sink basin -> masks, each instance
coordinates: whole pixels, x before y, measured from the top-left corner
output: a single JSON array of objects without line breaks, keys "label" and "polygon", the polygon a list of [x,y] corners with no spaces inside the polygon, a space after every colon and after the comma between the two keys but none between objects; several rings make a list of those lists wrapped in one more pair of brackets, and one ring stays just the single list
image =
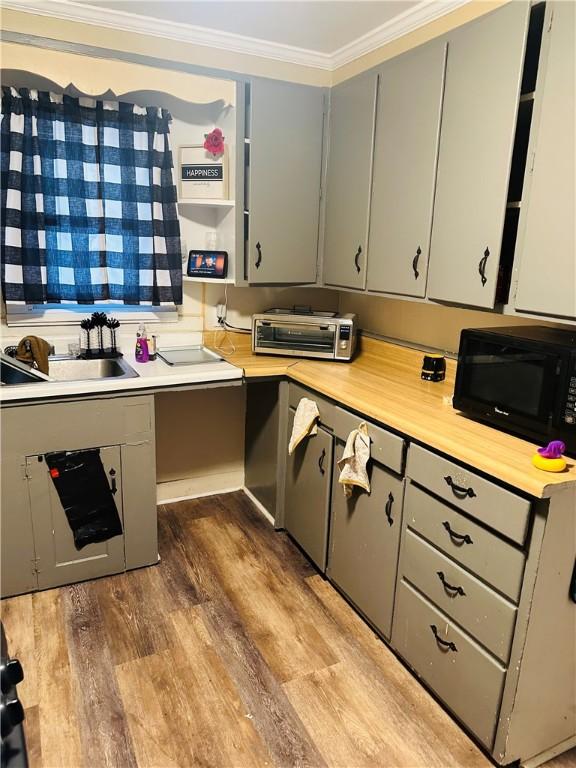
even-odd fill
[{"label": "sink basin", "polygon": [[66,356],[51,356],[49,360],[49,376],[52,381],[97,380],[123,378],[133,378],[138,377],[138,373],[122,358],[110,359],[100,359],[88,360],[71,358]]}]

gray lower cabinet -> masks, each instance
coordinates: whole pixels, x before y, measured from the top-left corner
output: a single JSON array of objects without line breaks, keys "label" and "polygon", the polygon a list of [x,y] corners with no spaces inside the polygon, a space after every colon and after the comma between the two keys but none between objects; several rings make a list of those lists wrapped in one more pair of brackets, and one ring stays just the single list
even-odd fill
[{"label": "gray lower cabinet", "polygon": [[428,279],[428,298],[486,308],[494,307],[503,232],[529,13],[529,2],[512,2],[454,31],[450,38],[448,52]]},{"label": "gray lower cabinet", "polygon": [[325,285],[364,289],[366,284],[368,236],[377,82],[377,75],[373,72],[353,78],[332,88],[330,95],[330,121],[325,209],[325,225],[323,259],[323,276]]},{"label": "gray lower cabinet", "polygon": [[[575,607],[569,592],[574,566],[576,488],[568,484],[545,499],[530,498],[430,448],[411,443],[405,458],[405,439],[382,426],[366,422],[371,442],[370,494],[357,489],[347,500],[338,481],[338,464],[347,436],[364,419],[306,388],[290,382],[285,393],[281,431],[291,433],[295,409],[303,396],[316,400],[320,414],[318,434],[304,441],[286,463],[284,526],[326,576],[362,614],[500,766],[530,759],[535,766],[576,744],[574,709],[576,693]],[[278,441],[286,451],[287,438]]]},{"label": "gray lower cabinet", "polygon": [[371,487],[370,494],[356,488],[351,498],[346,498],[338,481],[337,461],[342,457],[344,442],[337,440],[335,449],[332,494],[330,543],[327,575],[350,599],[366,617],[386,638],[390,639],[402,516],[403,482],[378,463],[372,462],[369,470]]},{"label": "gray lower cabinet", "polygon": [[[317,434],[304,439],[288,458],[286,469],[284,524],[286,529],[321,571],[325,571],[327,552],[331,479],[332,473],[333,435],[319,425]],[[288,436],[292,431],[294,411],[290,409],[288,421]]]},{"label": "gray lower cabinet", "polygon": [[469,636],[461,630],[455,622],[451,621],[428,600],[402,579],[399,583],[393,633],[393,645],[422,679],[435,691],[445,703],[468,727],[488,749],[492,748],[506,669],[487,653]]},{"label": "gray lower cabinet", "polygon": [[249,228],[246,271],[248,282],[256,284],[296,284],[315,283],[317,278],[318,237],[323,138],[325,92],[323,88],[255,78],[250,85],[249,208]]},{"label": "gray lower cabinet", "polygon": [[447,45],[445,41],[434,41],[384,63],[379,72],[379,81],[370,218],[369,258],[367,285],[368,290],[425,297],[430,242]]},{"label": "gray lower cabinet", "polygon": [[[26,470],[34,535],[35,554],[39,589],[54,587],[104,575],[123,571],[125,567],[124,534],[100,543],[89,544],[80,550],[76,549],[71,528],[49,473],[48,467],[42,456],[33,456],[26,459]],[[100,447],[100,457],[114,495],[114,500],[121,520],[123,522],[121,446]]]},{"label": "gray lower cabinet", "polygon": [[576,72],[575,51],[576,5],[572,2],[553,2],[548,10],[535,100],[532,139],[529,147],[524,197],[520,213],[518,246],[516,310],[574,320],[576,316],[575,190],[576,140],[575,116]]},{"label": "gray lower cabinet", "polygon": [[[154,400],[152,395],[131,396],[7,406],[2,408],[1,455],[1,580],[2,598],[84,580],[156,563],[158,559],[157,539]],[[89,545],[77,551],[65,513],[48,471],[44,455],[51,452],[77,451],[98,448],[122,523],[123,534],[102,543]]]}]

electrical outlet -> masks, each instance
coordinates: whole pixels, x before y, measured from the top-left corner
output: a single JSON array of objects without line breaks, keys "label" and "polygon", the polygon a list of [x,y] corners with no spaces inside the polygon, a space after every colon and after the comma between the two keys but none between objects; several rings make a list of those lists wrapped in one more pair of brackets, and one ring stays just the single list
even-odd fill
[{"label": "electrical outlet", "polygon": [[216,306],[216,314],[219,325],[223,325],[226,319],[226,315],[227,309],[226,304],[221,303]]}]

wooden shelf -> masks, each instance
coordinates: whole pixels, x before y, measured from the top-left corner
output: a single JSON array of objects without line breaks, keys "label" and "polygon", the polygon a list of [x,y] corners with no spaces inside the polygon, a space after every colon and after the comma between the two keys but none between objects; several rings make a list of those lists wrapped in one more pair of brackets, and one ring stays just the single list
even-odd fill
[{"label": "wooden shelf", "polygon": [[195,207],[199,206],[212,207],[219,207],[232,208],[235,204],[235,200],[205,199],[200,199],[196,200],[186,200],[178,201],[178,205],[184,207],[191,206]]}]

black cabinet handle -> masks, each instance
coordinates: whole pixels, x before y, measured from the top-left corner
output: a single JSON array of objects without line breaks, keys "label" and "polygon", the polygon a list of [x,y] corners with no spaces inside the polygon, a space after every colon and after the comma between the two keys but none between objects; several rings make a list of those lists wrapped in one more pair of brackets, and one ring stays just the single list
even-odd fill
[{"label": "black cabinet handle", "polygon": [[359,244],[357,251],[355,255],[354,260],[355,267],[358,273],[360,273],[361,269],[359,262],[359,258],[362,252],[362,248]]},{"label": "black cabinet handle", "polygon": [[430,627],[437,643],[441,648],[443,650],[457,652],[457,647],[453,642],[444,640],[439,636],[438,631],[436,625],[430,625]]},{"label": "black cabinet handle", "polygon": [[3,664],[0,667],[0,678],[1,690],[3,694],[8,694],[11,688],[20,683],[24,678],[23,669],[18,659],[11,659],[1,663]]},{"label": "black cabinet handle", "polygon": [[451,489],[456,497],[460,499],[476,497],[476,494],[472,487],[465,488],[456,484],[453,480],[451,476],[445,476],[444,479],[447,484]]},{"label": "black cabinet handle", "polygon": [[385,512],[389,525],[392,526],[394,522],[392,515],[392,508],[394,501],[394,496],[390,491],[385,507]]},{"label": "black cabinet handle", "polygon": [[255,264],[256,270],[260,267],[262,260],[262,250],[260,242],[257,242],[255,246],[258,254],[257,257]]},{"label": "black cabinet handle", "polygon": [[444,588],[451,598],[457,596],[455,595],[465,596],[465,592],[461,586],[454,586],[448,583],[445,578],[443,571],[438,571],[437,575],[441,582]]},{"label": "black cabinet handle", "polygon": [[116,472],[114,468],[110,469],[109,474],[111,478],[111,492],[114,496],[116,494],[117,490],[116,476]]},{"label": "black cabinet handle", "polygon": [[323,475],[325,474],[324,463],[325,458],[326,454],[326,450],[324,448],[318,460],[318,466],[321,474]]},{"label": "black cabinet handle", "polygon": [[487,283],[486,273],[485,275],[487,261],[490,254],[488,247],[487,247],[479,263],[478,268],[479,273],[481,277],[481,282],[483,287]]},{"label": "black cabinet handle", "polygon": [[418,266],[419,258],[422,252],[420,246],[417,247],[416,253],[412,262],[412,267],[414,274],[415,279],[418,279],[419,275],[419,272],[417,268]]},{"label": "black cabinet handle", "polygon": [[464,543],[468,544],[472,544],[473,542],[471,538],[468,534],[463,535],[459,534],[452,530],[449,522],[445,520],[442,524],[448,533],[453,542],[461,546]]}]

